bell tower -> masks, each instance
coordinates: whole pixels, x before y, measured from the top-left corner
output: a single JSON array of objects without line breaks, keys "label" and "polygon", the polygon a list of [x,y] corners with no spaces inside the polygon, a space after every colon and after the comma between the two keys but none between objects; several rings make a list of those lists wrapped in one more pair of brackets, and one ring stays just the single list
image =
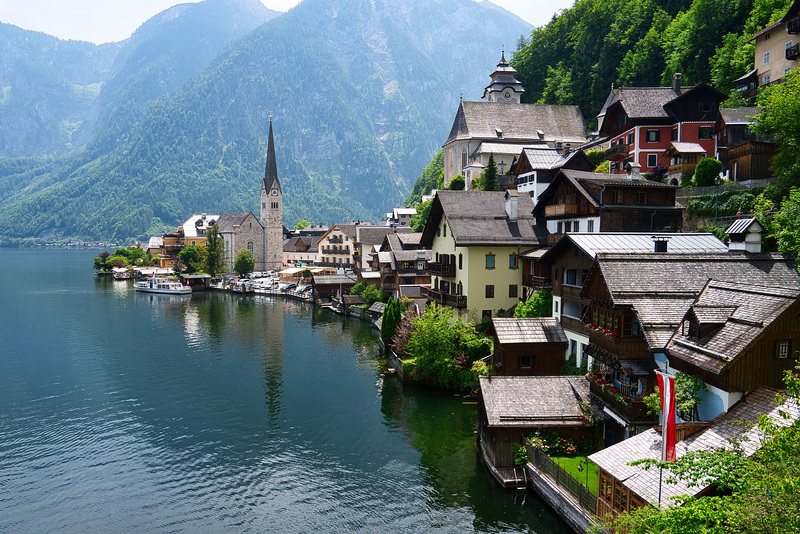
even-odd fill
[{"label": "bell tower", "polygon": [[282,204],[282,191],[278,177],[272,125],[272,117],[270,116],[268,143],[265,172],[261,187],[261,202],[260,221],[264,225],[265,239],[265,269],[278,271],[282,269],[283,239]]},{"label": "bell tower", "polygon": [[501,54],[501,59],[496,68],[491,75],[492,81],[485,89],[482,99],[487,102],[517,103],[521,103],[521,97],[524,90],[521,83],[515,77],[516,71],[505,59],[503,50]]}]

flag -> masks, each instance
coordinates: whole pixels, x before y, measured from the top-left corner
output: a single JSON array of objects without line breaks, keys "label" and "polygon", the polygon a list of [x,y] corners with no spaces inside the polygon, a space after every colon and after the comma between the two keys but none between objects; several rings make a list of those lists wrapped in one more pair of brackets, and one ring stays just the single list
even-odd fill
[{"label": "flag", "polygon": [[676,461],[675,442],[676,416],[675,401],[675,377],[662,371],[656,371],[658,384],[660,390],[662,421],[662,449],[661,462]]}]

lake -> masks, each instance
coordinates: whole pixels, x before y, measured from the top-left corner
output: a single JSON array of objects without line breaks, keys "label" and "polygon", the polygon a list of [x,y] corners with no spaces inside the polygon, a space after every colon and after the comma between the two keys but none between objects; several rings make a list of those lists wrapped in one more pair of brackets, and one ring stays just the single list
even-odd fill
[{"label": "lake", "polygon": [[185,297],[134,293],[131,283],[93,275],[92,259],[100,250],[0,249],[0,296],[4,315],[0,327],[0,529],[15,532],[312,532],[568,532],[567,527],[531,492],[519,494],[499,489],[479,460],[474,432],[476,407],[460,396],[406,385],[385,373],[378,349],[378,334],[369,325],[282,297],[245,296],[210,291]]}]

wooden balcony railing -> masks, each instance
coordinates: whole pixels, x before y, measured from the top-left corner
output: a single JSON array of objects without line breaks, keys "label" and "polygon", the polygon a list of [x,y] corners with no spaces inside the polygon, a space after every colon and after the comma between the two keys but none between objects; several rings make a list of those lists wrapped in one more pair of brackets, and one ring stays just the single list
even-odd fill
[{"label": "wooden balcony railing", "polygon": [[800,54],[800,43],[799,43],[785,49],[785,56],[787,60],[792,60],[797,59]]},{"label": "wooden balcony railing", "polygon": [[564,234],[558,233],[556,234],[549,234],[547,237],[547,243],[550,245],[554,244],[559,241]]},{"label": "wooden balcony railing", "polygon": [[630,425],[653,425],[658,423],[658,415],[649,415],[647,406],[642,402],[638,400],[631,400],[621,391],[617,393],[613,391],[609,385],[605,387],[595,380],[589,379],[590,391],[595,395],[600,398],[607,407],[618,415]]},{"label": "wooden balcony railing", "polygon": [[795,34],[800,33],[800,18],[795,18],[797,19],[790,20],[787,24],[787,33],[791,34]]},{"label": "wooden balcony railing", "polygon": [[431,275],[446,277],[455,277],[455,264],[445,264],[432,262],[428,262],[428,270]]},{"label": "wooden balcony railing", "polygon": [[532,276],[530,279],[530,287],[536,290],[552,290],[553,284],[551,278],[547,277]]},{"label": "wooden balcony railing", "polygon": [[545,216],[548,217],[554,216],[573,215],[578,215],[578,204],[556,204],[545,206]]},{"label": "wooden balcony railing", "polygon": [[619,161],[623,160],[627,158],[629,154],[629,145],[625,144],[618,144],[606,150],[604,154],[607,160],[615,161]]},{"label": "wooden balcony railing", "polygon": [[429,301],[434,302],[439,304],[456,308],[466,308],[467,304],[467,297],[462,295],[452,295],[423,286],[421,287],[421,295]]}]

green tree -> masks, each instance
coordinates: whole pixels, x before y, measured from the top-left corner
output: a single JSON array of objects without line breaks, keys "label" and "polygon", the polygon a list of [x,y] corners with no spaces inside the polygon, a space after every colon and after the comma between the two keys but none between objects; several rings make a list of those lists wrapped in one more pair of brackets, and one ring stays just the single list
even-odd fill
[{"label": "green tree", "polygon": [[410,221],[410,226],[414,232],[422,232],[428,219],[433,201],[433,199],[416,205],[416,212],[412,217]]},{"label": "green tree", "polygon": [[100,253],[98,257],[94,257],[94,268],[100,271],[108,271],[111,267],[108,265],[107,260],[110,256],[110,253],[106,251]]},{"label": "green tree", "polygon": [[205,249],[202,245],[186,245],[178,254],[179,259],[189,273],[194,273],[202,269],[205,261]]},{"label": "green tree", "polygon": [[756,122],[753,128],[760,133],[771,136],[778,145],[778,151],[773,160],[773,168],[778,177],[778,185],[780,197],[787,196],[791,188],[800,186],[800,70],[794,69],[783,76],[783,83],[767,87],[759,93],[757,101],[762,110],[756,118]]},{"label": "green tree", "polygon": [[252,252],[246,249],[238,253],[234,261],[234,272],[236,272],[239,277],[244,277],[253,271],[255,264]]},{"label": "green tree", "polygon": [[790,193],[789,197],[782,202],[780,209],[775,216],[775,220],[776,230],[773,236],[776,238],[778,249],[782,252],[787,252],[793,254],[800,267],[800,188],[793,188]]},{"label": "green tree", "polygon": [[571,73],[567,68],[562,60],[555,67],[547,66],[547,76],[545,82],[545,87],[538,104],[549,104],[568,105],[574,102]]},{"label": "green tree", "polygon": [[455,175],[451,180],[448,187],[449,190],[458,190],[463,191],[465,188],[465,180],[464,176],[460,175]]},{"label": "green tree", "polygon": [[595,167],[606,161],[605,156],[605,151],[601,149],[589,150],[591,151],[586,152],[586,156]]},{"label": "green tree", "polygon": [[381,337],[385,346],[389,347],[402,318],[402,312],[400,302],[390,297],[388,301],[383,313],[381,327]]},{"label": "green tree", "polygon": [[225,259],[225,253],[224,242],[220,234],[218,225],[214,223],[208,231],[206,241],[205,264],[205,271],[213,278],[219,273],[225,271],[227,267]]},{"label": "green tree", "polygon": [[492,153],[491,152],[485,169],[481,176],[482,176],[482,190],[487,191],[497,191],[499,187],[497,179],[497,166]]},{"label": "green tree", "polygon": [[442,187],[438,185],[440,178],[443,182],[444,162],[444,154],[443,150],[439,150],[432,160],[417,179],[409,195],[404,204],[410,206],[421,201],[422,196],[430,194],[433,189]]},{"label": "green tree", "polygon": [[553,300],[551,292],[542,290],[543,291],[537,291],[527,300],[523,303],[519,303],[514,310],[514,317],[521,318],[550,317],[552,313]]},{"label": "green tree", "polygon": [[301,230],[309,226],[310,226],[310,222],[304,219],[302,219],[295,225],[294,229],[299,230]]},{"label": "green tree", "polygon": [[717,177],[722,169],[722,165],[720,161],[713,158],[702,158],[698,163],[695,169],[694,175],[695,185],[698,187],[702,187],[713,186]]}]

